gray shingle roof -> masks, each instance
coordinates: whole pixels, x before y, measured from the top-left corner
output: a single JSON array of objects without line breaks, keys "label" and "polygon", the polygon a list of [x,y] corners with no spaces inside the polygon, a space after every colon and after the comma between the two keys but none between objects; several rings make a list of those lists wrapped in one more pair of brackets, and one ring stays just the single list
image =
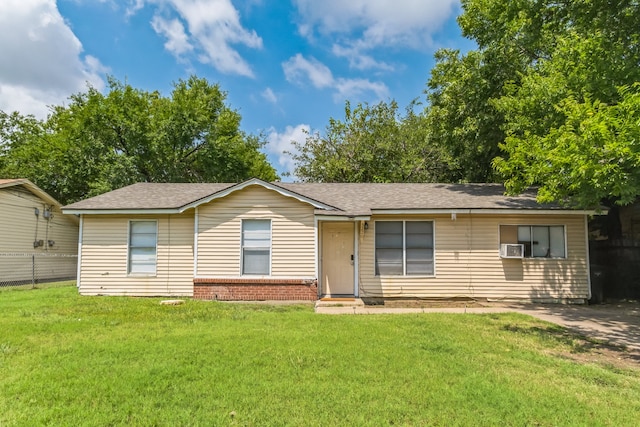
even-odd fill
[{"label": "gray shingle roof", "polygon": [[444,184],[422,183],[279,183],[278,185],[286,189],[337,207],[348,214],[369,214],[371,210],[454,209],[560,209],[557,205],[543,205],[536,202],[536,196],[534,191],[530,191],[518,196],[504,196],[505,188],[499,184]]},{"label": "gray shingle roof", "polygon": [[[406,210],[429,209],[437,210],[474,209],[563,209],[559,206],[538,204],[535,199],[535,191],[530,191],[518,196],[504,196],[504,186],[497,184],[472,184],[392,183],[388,184],[376,183],[272,183],[282,189],[336,208],[336,210],[317,210],[317,214],[362,215],[370,215],[372,210]],[[237,185],[229,183],[139,183],[66,206],[64,210],[115,210],[154,210],[179,209]]]},{"label": "gray shingle roof", "polygon": [[113,210],[159,209],[177,209],[234,185],[235,184],[211,183],[138,183],[94,197],[65,206],[64,209]]}]

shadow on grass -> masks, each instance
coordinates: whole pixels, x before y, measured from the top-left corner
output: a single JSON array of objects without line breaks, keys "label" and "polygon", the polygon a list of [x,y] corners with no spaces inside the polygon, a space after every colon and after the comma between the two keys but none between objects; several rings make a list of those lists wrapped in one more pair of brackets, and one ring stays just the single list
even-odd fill
[{"label": "shadow on grass", "polygon": [[605,353],[613,357],[623,358],[635,362],[640,363],[640,353],[636,352],[630,352],[625,346],[617,345],[602,340],[593,338],[577,333],[571,331],[561,326],[553,325],[543,327],[539,326],[524,326],[513,324],[503,326],[503,330],[524,335],[537,337],[539,341],[550,341],[558,345],[569,347],[570,353],[583,355],[597,353],[601,354]]}]

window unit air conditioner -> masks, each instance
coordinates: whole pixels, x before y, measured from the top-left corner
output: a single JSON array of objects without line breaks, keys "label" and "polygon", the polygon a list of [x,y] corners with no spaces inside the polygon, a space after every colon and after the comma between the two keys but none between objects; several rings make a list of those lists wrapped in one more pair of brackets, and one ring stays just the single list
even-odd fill
[{"label": "window unit air conditioner", "polygon": [[524,244],[500,244],[500,258],[524,258]]}]

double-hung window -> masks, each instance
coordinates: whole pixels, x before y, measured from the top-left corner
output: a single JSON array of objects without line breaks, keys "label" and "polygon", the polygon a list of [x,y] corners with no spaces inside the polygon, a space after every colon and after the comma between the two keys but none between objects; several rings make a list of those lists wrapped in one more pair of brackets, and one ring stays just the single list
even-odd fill
[{"label": "double-hung window", "polygon": [[156,273],[157,255],[157,221],[130,221],[129,233],[128,274],[154,275]]},{"label": "double-hung window", "polygon": [[432,221],[375,221],[375,275],[434,275],[434,237]]},{"label": "double-hung window", "polygon": [[252,220],[248,219],[242,221],[242,275],[270,275],[271,243],[271,220]]}]

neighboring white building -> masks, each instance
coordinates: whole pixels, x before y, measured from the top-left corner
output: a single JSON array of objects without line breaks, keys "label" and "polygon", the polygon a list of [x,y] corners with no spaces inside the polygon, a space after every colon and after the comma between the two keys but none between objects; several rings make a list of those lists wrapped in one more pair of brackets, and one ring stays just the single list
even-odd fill
[{"label": "neighboring white building", "polygon": [[0,179],[0,285],[7,285],[70,279],[76,278],[79,221],[76,216],[62,215],[61,204],[27,179]]}]

